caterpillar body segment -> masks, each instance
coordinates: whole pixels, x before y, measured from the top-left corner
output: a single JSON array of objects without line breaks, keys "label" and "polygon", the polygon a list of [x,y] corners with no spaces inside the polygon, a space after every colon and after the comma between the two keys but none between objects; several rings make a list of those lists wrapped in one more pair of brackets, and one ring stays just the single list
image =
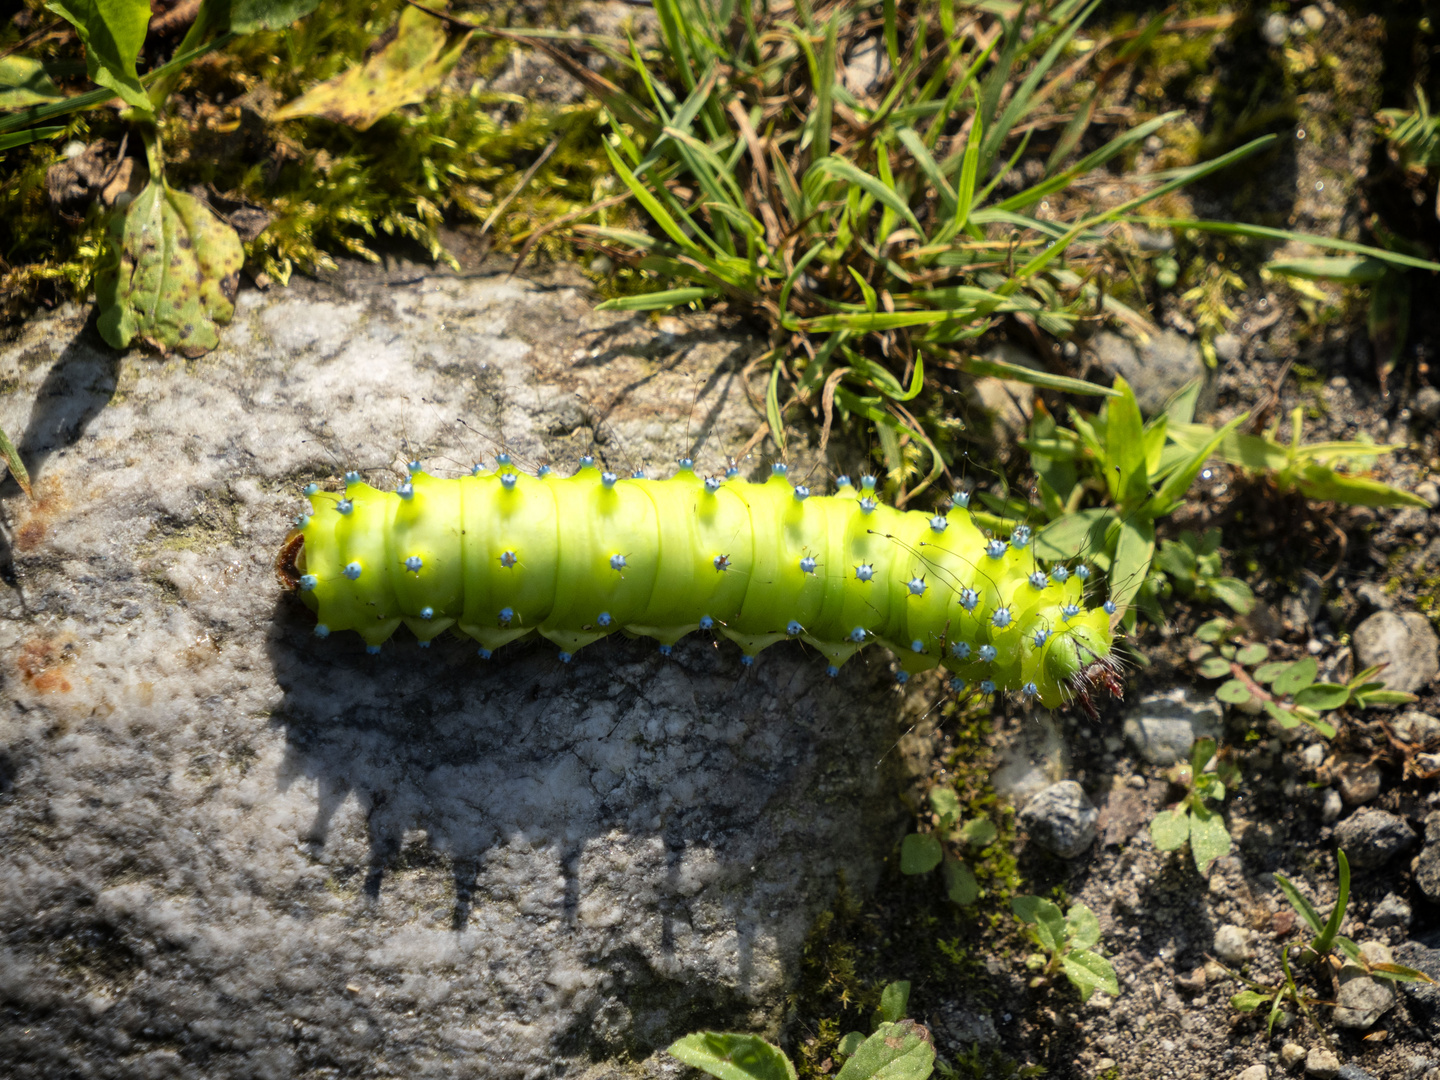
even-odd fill
[{"label": "caterpillar body segment", "polygon": [[1086,608],[1082,574],[1037,565],[1022,528],[1008,541],[983,534],[962,504],[939,516],[878,505],[869,478],[859,490],[843,478],[835,495],[814,496],[784,478],[782,466],[765,483],[700,478],[687,463],[668,480],[619,479],[587,462],[573,477],[523,475],[507,464],[458,479],[433,478],[417,467],[396,492],[378,491],[351,474],[342,493],[307,489],[312,511],[288,537],[279,562],[282,578],[318,616],[317,634],[355,629],[374,650],[404,622],[424,645],[451,627],[479,642],[484,656],[511,641],[538,633],[560,647],[562,659],[616,631],[654,638],[666,650],[689,632],[712,629],[738,643],[748,661],[776,640],[803,639],[826,657],[832,674],[865,644],[877,641],[892,650],[907,675],[942,665],[956,676],[953,686],[987,692],[1018,691],[1051,707],[1088,690],[1113,663],[1110,617],[1100,606]]}]

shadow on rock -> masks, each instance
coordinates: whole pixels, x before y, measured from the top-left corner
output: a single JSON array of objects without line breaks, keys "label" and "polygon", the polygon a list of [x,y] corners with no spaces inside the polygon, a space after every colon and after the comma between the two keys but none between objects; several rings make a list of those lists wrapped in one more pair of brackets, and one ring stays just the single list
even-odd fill
[{"label": "shadow on rock", "polygon": [[899,698],[860,658],[837,680],[828,679],[819,658],[779,646],[747,670],[732,647],[693,638],[662,659],[651,641],[599,642],[563,666],[546,644],[510,646],[485,663],[467,640],[444,638],[422,651],[403,630],[379,656],[369,656],[353,634],[313,638],[313,617],[288,596],[277,607],[269,648],[284,699],[274,721],[284,727],[288,748],[280,786],[313,782],[319,807],[307,834],[308,857],[324,862],[359,914],[417,902],[415,879],[428,873],[434,887],[419,902],[448,909],[429,923],[468,942],[472,963],[490,966],[510,1020],[532,1024],[549,1014],[551,1051],[565,1056],[649,1051],[695,1026],[777,1019],[810,921],[831,898],[838,875],[867,888],[904,825],[900,801]]}]

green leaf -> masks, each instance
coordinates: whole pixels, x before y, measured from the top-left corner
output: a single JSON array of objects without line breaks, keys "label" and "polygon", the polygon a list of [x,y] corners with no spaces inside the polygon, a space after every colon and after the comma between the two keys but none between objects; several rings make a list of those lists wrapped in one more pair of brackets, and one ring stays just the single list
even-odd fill
[{"label": "green leaf", "polygon": [[1192,746],[1190,754],[1190,763],[1193,777],[1198,782],[1211,759],[1215,757],[1217,750],[1217,744],[1215,739],[1207,736],[1195,740]]},{"label": "green leaf", "polygon": [[32,128],[12,133],[0,134],[0,151],[6,150],[50,139],[63,134],[67,129],[61,126],[49,126]]},{"label": "green leaf", "polygon": [[909,981],[897,981],[889,984],[883,989],[875,1023],[877,1027],[881,1023],[896,1023],[905,1018],[911,987]]},{"label": "green leaf", "polygon": [[150,99],[141,85],[136,68],[136,60],[145,39],[151,14],[149,0],[49,0],[45,7],[74,25],[85,48],[87,71],[92,81],[115,92],[128,104],[147,113],[153,111]]},{"label": "green leaf", "polygon": [[1228,576],[1214,579],[1209,582],[1209,589],[1214,598],[1224,603],[1238,614],[1247,615],[1254,609],[1256,602],[1255,594],[1243,580]]},{"label": "green leaf", "polygon": [[1092,910],[1083,904],[1075,903],[1066,914],[1066,921],[1068,933],[1068,944],[1071,948],[1083,950],[1091,949],[1100,941],[1101,929],[1098,919]]},{"label": "green leaf", "polygon": [[1235,658],[1236,662],[1248,667],[1256,665],[1266,660],[1269,654],[1268,645],[1257,643],[1245,646],[1238,650]]},{"label": "green leaf", "polygon": [[684,1037],[671,1045],[667,1052],[683,1063],[702,1070],[722,1080],[796,1080],[796,1070],[782,1051],[755,1035],[701,1032]]},{"label": "green leaf", "polygon": [[138,338],[163,352],[172,349],[190,357],[202,355],[219,345],[218,325],[230,320],[244,252],[234,230],[220,220],[202,203],[153,179],[125,210],[112,215],[106,257],[97,271],[98,330],[108,344],[123,350]]},{"label": "green leaf", "polygon": [[1355,702],[1364,708],[1380,706],[1407,704],[1417,700],[1416,695],[1405,692],[1387,690],[1363,691],[1355,695]]},{"label": "green leaf", "polygon": [[1155,546],[1155,528],[1153,519],[1142,517],[1131,517],[1122,521],[1113,564],[1109,574],[1110,586],[1110,597],[1121,611],[1127,608],[1147,577]]},{"label": "green leaf", "polygon": [[1193,811],[1189,840],[1196,870],[1203,875],[1214,860],[1229,854],[1231,839],[1220,812],[1198,804]]},{"label": "green leaf", "polygon": [[1285,729],[1291,729],[1297,727],[1301,719],[1291,710],[1271,701],[1267,701],[1263,703],[1265,711]]},{"label": "green leaf", "polygon": [[882,1024],[845,1063],[835,1080],[926,1080],[933,1071],[935,1055],[928,1029],[910,1019],[895,1023]]},{"label": "green leaf", "polygon": [[1070,560],[1105,550],[1107,532],[1117,519],[1115,513],[1108,508],[1096,507],[1063,516],[1052,522],[1034,535],[1034,549],[1039,558],[1050,562]]},{"label": "green leaf", "polygon": [[1235,429],[1249,417],[1247,412],[1232,420],[1218,431],[1199,425],[1190,425],[1188,430],[1205,433],[1191,443],[1181,443],[1167,423],[1167,434],[1178,443],[1189,446],[1192,455],[1172,471],[1151,498],[1147,510],[1154,517],[1169,515],[1179,506],[1207,460],[1229,440],[1235,438]]},{"label": "green leaf", "polygon": [[1324,925],[1318,913],[1305,897],[1299,892],[1289,880],[1276,873],[1274,877],[1276,882],[1292,907],[1305,921],[1316,934],[1320,933]]},{"label": "green leaf", "polygon": [[1013,898],[1011,904],[1013,913],[1024,922],[1034,925],[1039,943],[1052,953],[1060,951],[1063,947],[1067,930],[1063,914],[1053,902],[1037,896],[1022,896]]},{"label": "green leaf", "polygon": [[1248,686],[1239,680],[1232,679],[1219,686],[1215,693],[1216,698],[1225,703],[1237,705],[1243,704],[1251,700],[1252,693]]},{"label": "green leaf", "polygon": [[1104,474],[1113,500],[1125,510],[1138,506],[1148,492],[1148,472],[1146,468],[1143,441],[1143,421],[1137,400],[1127,381],[1122,377],[1117,376],[1112,387],[1121,395],[1106,404],[1106,422]]},{"label": "green leaf", "polygon": [[851,1031],[841,1038],[836,1048],[837,1055],[843,1058],[852,1056],[867,1039],[867,1034],[857,1031]]},{"label": "green leaf", "polygon": [[1057,375],[996,359],[969,357],[963,361],[964,370],[976,377],[990,376],[1065,393],[1115,397],[1118,392],[1098,384],[1066,376]]},{"label": "green leaf", "polygon": [[1267,685],[1271,683],[1291,665],[1287,661],[1274,661],[1258,666],[1252,674],[1252,676],[1256,682]]},{"label": "green leaf", "polygon": [[313,116],[344,124],[363,132],[382,118],[404,105],[419,103],[437,89],[459,59],[470,38],[471,32],[452,34],[447,23],[409,5],[400,14],[395,38],[360,64],[318,85],[274,112],[272,122]]},{"label": "green leaf", "polygon": [[319,0],[231,0],[230,9],[229,29],[239,34],[248,34],[263,30],[279,30],[312,13],[318,5]]},{"label": "green leaf", "polygon": [[772,370],[766,393],[766,415],[771,437],[783,456],[786,444],[785,428],[778,396],[778,388],[783,369],[782,363],[777,359],[772,366]]},{"label": "green leaf", "polygon": [[1440,272],[1439,263],[1376,247],[1340,239],[1264,226],[1230,222],[1155,217],[1143,219],[1148,225],[1178,229],[1193,229],[1226,235],[1243,236],[1286,242],[1299,241],[1317,247],[1366,255],[1392,265]]},{"label": "green leaf", "polygon": [[1391,963],[1381,963],[1370,966],[1369,971],[1370,975],[1377,978],[1382,978],[1398,982],[1415,983],[1435,983],[1433,979],[1427,974],[1415,969]]},{"label": "green leaf", "polygon": [[1231,1007],[1241,1012],[1252,1012],[1269,1002],[1274,994],[1264,994],[1251,990],[1245,990],[1233,996],[1230,1000]]},{"label": "green leaf", "polygon": [[0,429],[0,462],[7,468],[27,497],[33,498],[29,474],[16,448],[4,431]]},{"label": "green leaf", "polygon": [[1336,903],[1326,924],[1321,930],[1312,946],[1315,951],[1322,956],[1329,951],[1343,921],[1348,900],[1350,881],[1348,860],[1343,850],[1337,850],[1338,882]]},{"label": "green leaf", "polygon": [[1385,507],[1416,506],[1426,508],[1430,505],[1418,496],[1374,480],[1342,474],[1326,466],[1312,463],[1307,466],[1294,484],[1307,498],[1317,501],[1331,501],[1361,506]]},{"label": "green leaf", "polygon": [[39,60],[16,55],[0,56],[0,110],[8,111],[61,100],[65,96],[54,83],[46,72],[45,67]]},{"label": "green leaf", "polygon": [[998,832],[997,827],[989,818],[981,817],[967,821],[961,830],[960,841],[967,847],[973,849],[983,848],[994,842]]},{"label": "green leaf", "polygon": [[1195,630],[1195,637],[1200,641],[1212,644],[1222,639],[1230,628],[1230,622],[1223,618],[1216,618],[1202,624]]},{"label": "green leaf", "polygon": [[1331,683],[1317,683],[1303,689],[1295,695],[1294,702],[1296,706],[1318,710],[1330,710],[1340,708],[1349,700],[1350,691],[1347,686]]},{"label": "green leaf", "polygon": [[1087,950],[1078,950],[1062,957],[1061,964],[1067,977],[1080,993],[1082,1001],[1088,1001],[1095,991],[1099,990],[1114,998],[1119,996],[1118,980],[1110,962],[1097,953]]},{"label": "green leaf", "polygon": [[1229,676],[1231,672],[1231,663],[1223,657],[1211,654],[1199,663],[1197,671],[1204,678],[1221,678]]},{"label": "green leaf", "polygon": [[1318,672],[1318,663],[1314,657],[1307,656],[1290,665],[1288,669],[1275,678],[1271,684],[1271,688],[1275,693],[1288,696],[1295,694],[1314,682]]},{"label": "green leaf", "polygon": [[597,306],[597,310],[636,311],[663,310],[690,303],[700,299],[712,298],[721,294],[719,289],[704,287],[683,287],[678,288],[615,298],[603,302]]},{"label": "green leaf", "polygon": [[978,899],[980,890],[978,882],[969,864],[947,857],[943,864],[943,868],[947,897],[953,902],[962,906],[973,904]]},{"label": "green leaf", "polygon": [[1157,849],[1163,851],[1177,850],[1189,840],[1190,818],[1187,807],[1183,804],[1172,809],[1159,812],[1152,821],[1150,827],[1151,835]]},{"label": "green leaf", "polygon": [[1320,256],[1321,257],[1275,259],[1266,263],[1264,267],[1272,272],[1309,279],[1326,280],[1348,283],[1368,283],[1379,279],[1386,269],[1385,263],[1367,256]]},{"label": "green leaf", "polygon": [[934,786],[930,791],[928,797],[931,808],[940,820],[941,828],[946,829],[952,828],[959,822],[961,811],[959,800],[954,788],[947,784]]},{"label": "green leaf", "polygon": [[808,171],[803,182],[808,191],[812,176],[829,175],[850,183],[860,188],[907,221],[916,232],[924,235],[923,229],[907,203],[881,181],[860,169],[845,159],[834,156],[826,156],[815,162]]},{"label": "green leaf", "polygon": [[900,866],[901,874],[914,875],[927,873],[935,869],[940,863],[943,856],[943,849],[940,843],[932,834],[910,834],[902,840]]}]

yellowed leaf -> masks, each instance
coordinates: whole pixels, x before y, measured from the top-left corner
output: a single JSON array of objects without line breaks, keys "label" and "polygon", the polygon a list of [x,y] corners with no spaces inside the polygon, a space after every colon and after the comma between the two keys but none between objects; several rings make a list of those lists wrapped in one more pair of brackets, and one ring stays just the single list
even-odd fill
[{"label": "yellowed leaf", "polygon": [[[280,121],[313,115],[346,124],[362,132],[399,107],[423,101],[443,80],[458,60],[470,38],[470,32],[451,34],[449,22],[407,6],[400,17],[395,38],[363,63],[315,87],[273,113],[272,120]],[[444,11],[444,3],[430,6],[434,11]]]}]

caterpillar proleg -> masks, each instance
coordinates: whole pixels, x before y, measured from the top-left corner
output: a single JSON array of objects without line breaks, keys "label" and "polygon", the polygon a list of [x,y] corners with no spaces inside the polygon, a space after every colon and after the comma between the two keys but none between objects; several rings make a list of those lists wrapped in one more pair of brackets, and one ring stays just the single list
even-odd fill
[{"label": "caterpillar proleg", "polygon": [[825,656],[831,675],[865,644],[881,643],[895,653],[904,676],[942,666],[952,672],[954,689],[1018,693],[1052,707],[1105,678],[1113,665],[1110,614],[1101,606],[1086,607],[1084,565],[1038,566],[1022,526],[1009,539],[985,536],[962,504],[941,515],[897,510],[878,503],[870,477],[858,487],[841,477],[834,495],[816,496],[785,478],[783,465],[764,483],[699,477],[687,460],[669,480],[621,479],[585,459],[575,476],[525,475],[508,463],[455,480],[430,477],[414,462],[410,477],[394,492],[379,491],[349,473],[343,493],[306,488],[312,508],[287,539],[277,564],[281,578],[318,615],[317,634],[355,629],[374,651],[404,622],[423,645],[452,627],[479,643],[482,657],[516,639],[538,634],[558,646],[562,659],[616,630],[654,638],[664,651],[693,630],[713,630],[740,645],[746,662],[775,641],[799,638]]}]

